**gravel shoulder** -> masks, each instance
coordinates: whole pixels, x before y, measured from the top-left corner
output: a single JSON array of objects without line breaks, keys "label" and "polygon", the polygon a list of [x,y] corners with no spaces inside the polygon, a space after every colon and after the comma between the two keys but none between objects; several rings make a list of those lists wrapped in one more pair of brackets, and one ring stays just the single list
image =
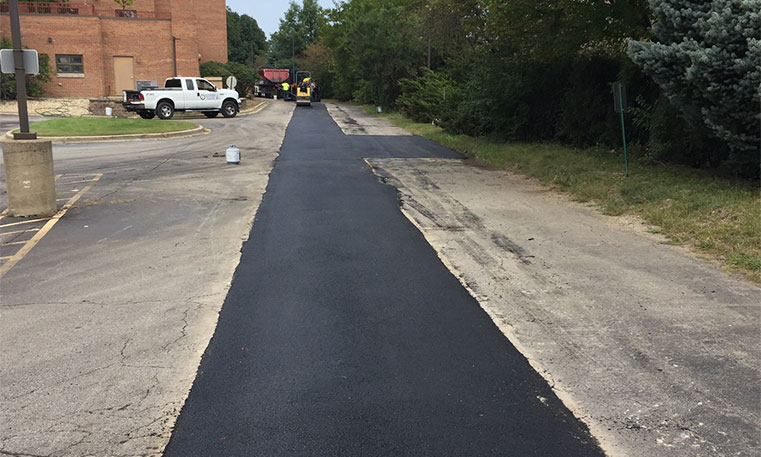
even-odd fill
[{"label": "gravel shoulder", "polygon": [[587,206],[573,203],[524,178],[509,173],[477,167],[460,160],[438,159],[376,159],[367,161],[384,181],[398,189],[402,211],[422,232],[444,262],[567,405],[588,424],[609,455],[685,456],[761,456],[759,405],[761,394],[761,289],[732,278],[709,265],[642,233],[641,225],[628,220],[603,216]]},{"label": "gravel shoulder", "polygon": [[386,121],[367,114],[361,106],[345,104],[329,103],[324,103],[327,109],[333,119],[345,135],[382,136],[407,136],[411,135],[408,131],[392,125]]}]

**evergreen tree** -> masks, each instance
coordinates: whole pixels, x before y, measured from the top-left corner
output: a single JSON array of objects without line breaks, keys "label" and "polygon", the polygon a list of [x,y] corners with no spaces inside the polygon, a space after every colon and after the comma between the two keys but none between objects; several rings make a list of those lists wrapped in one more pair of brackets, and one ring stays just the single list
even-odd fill
[{"label": "evergreen tree", "polygon": [[737,172],[758,174],[760,154],[759,139],[761,68],[761,0],[651,0],[651,6],[657,20],[653,29],[654,43],[632,41],[629,46],[629,54],[633,61],[654,79],[692,125],[706,125],[714,135],[727,143],[731,151],[730,160]]}]

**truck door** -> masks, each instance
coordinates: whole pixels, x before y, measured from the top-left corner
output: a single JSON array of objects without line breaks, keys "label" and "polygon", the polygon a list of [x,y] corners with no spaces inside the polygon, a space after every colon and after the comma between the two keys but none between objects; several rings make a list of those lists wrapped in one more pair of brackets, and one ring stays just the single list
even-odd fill
[{"label": "truck door", "polygon": [[195,106],[197,98],[195,85],[194,84],[194,80],[190,78],[186,78],[183,82],[184,87],[182,101],[183,105],[182,109],[193,109]]},{"label": "truck door", "polygon": [[219,100],[219,95],[215,87],[207,81],[203,79],[196,79],[195,82],[197,86],[196,95],[196,105],[195,109],[218,109],[222,106]]}]

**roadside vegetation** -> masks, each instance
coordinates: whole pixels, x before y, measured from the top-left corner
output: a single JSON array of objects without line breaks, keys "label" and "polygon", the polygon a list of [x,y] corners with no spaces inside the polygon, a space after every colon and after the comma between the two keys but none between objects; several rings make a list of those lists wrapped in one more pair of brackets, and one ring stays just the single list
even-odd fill
[{"label": "roadside vegetation", "polygon": [[309,69],[320,85],[324,97],[397,109],[416,121],[437,123],[450,133],[494,137],[513,142],[553,142],[575,147],[620,147],[621,125],[613,106],[612,88],[623,83],[629,103],[626,113],[627,134],[634,154],[653,163],[672,163],[750,179],[759,179],[761,156],[759,148],[761,62],[761,0],[611,0],[603,2],[582,2],[571,0],[348,0],[324,10],[313,0],[302,0],[301,5],[293,2],[269,43],[268,62],[283,68]]},{"label": "roadside vegetation", "polygon": [[[311,0],[303,0],[301,5],[292,2],[269,46],[269,63],[293,64],[290,58],[295,49],[297,67],[311,70],[325,97],[371,105],[400,113],[386,116],[400,126],[462,152],[484,164],[508,169],[533,177],[584,202],[595,202],[607,215],[637,214],[676,244],[686,244],[722,262],[728,270],[739,272],[761,284],[761,195],[758,188],[761,169],[761,92],[761,0],[612,0],[604,2],[580,2],[572,0],[348,0],[322,10]],[[613,106],[613,86],[623,84],[628,100],[625,117],[632,172],[624,178],[621,145],[621,121]]]},{"label": "roadside vegetation", "polygon": [[624,176],[622,153],[620,149],[597,148],[574,148],[554,143],[516,143],[449,133],[430,123],[418,123],[398,113],[377,114],[374,108],[367,107],[368,112],[389,120],[396,125],[462,153],[484,165],[506,169],[534,178],[556,190],[567,192],[577,201],[594,203],[606,215],[637,215],[652,226],[652,231],[664,235],[674,244],[687,246],[722,264],[726,271],[740,274],[756,284],[761,284],[761,197],[757,184],[751,181],[716,176],[709,172],[675,165],[654,164],[639,160],[631,164],[629,177]]},{"label": "roadside vegetation", "polygon": [[79,136],[119,135],[176,132],[194,129],[199,126],[193,123],[181,121],[165,121],[157,122],[153,120],[112,118],[70,118],[53,119],[34,123],[30,126],[31,131],[37,132],[41,136],[50,137]]},{"label": "roadside vegetation", "polygon": [[[39,54],[39,67],[40,73],[37,75],[27,75],[26,80],[27,94],[32,97],[44,95],[42,83],[51,81],[51,72],[50,57],[46,54]],[[0,100],[16,100],[16,78],[14,74],[0,74]],[[0,36],[0,49],[14,49],[10,39],[6,37]]]}]

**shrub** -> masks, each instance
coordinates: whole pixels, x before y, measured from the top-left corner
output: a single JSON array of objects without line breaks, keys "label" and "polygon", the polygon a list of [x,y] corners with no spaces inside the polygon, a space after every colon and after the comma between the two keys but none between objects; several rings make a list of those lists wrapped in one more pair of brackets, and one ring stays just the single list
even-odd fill
[{"label": "shrub", "polygon": [[645,159],[650,161],[661,162],[667,161],[698,168],[716,168],[728,157],[728,147],[711,135],[707,128],[693,127],[685,120],[680,110],[674,107],[667,97],[661,95],[653,104],[649,104],[641,96],[637,101],[637,106],[631,109],[634,123],[647,133]]},{"label": "shrub", "polygon": [[448,78],[441,74],[425,69],[422,76],[415,78],[407,78],[400,81],[402,94],[397,100],[397,104],[403,113],[417,122],[434,122],[440,119],[444,104],[448,96],[454,96],[454,83]]},{"label": "shrub", "polygon": [[[44,95],[44,90],[42,83],[51,81],[51,76],[50,57],[46,54],[39,54],[39,67],[40,73],[37,75],[30,75],[26,76],[27,96],[38,97]],[[16,98],[16,78],[14,74],[0,74],[0,100],[12,100]],[[3,37],[0,41],[0,49],[13,49],[11,41]]]},{"label": "shrub", "polygon": [[575,61],[568,73],[568,85],[564,92],[560,114],[558,120],[556,138],[565,143],[579,147],[603,144],[610,146],[619,144],[620,129],[618,119],[613,109],[613,99],[610,83],[616,80],[621,67],[618,61],[608,58],[594,58]]},{"label": "shrub", "polygon": [[230,62],[226,64],[218,62],[211,61],[200,64],[200,72],[202,77],[219,76],[225,80],[230,76],[236,76],[238,83],[236,90],[243,95],[252,92],[259,79],[258,73],[252,68],[246,65],[235,62]]}]

